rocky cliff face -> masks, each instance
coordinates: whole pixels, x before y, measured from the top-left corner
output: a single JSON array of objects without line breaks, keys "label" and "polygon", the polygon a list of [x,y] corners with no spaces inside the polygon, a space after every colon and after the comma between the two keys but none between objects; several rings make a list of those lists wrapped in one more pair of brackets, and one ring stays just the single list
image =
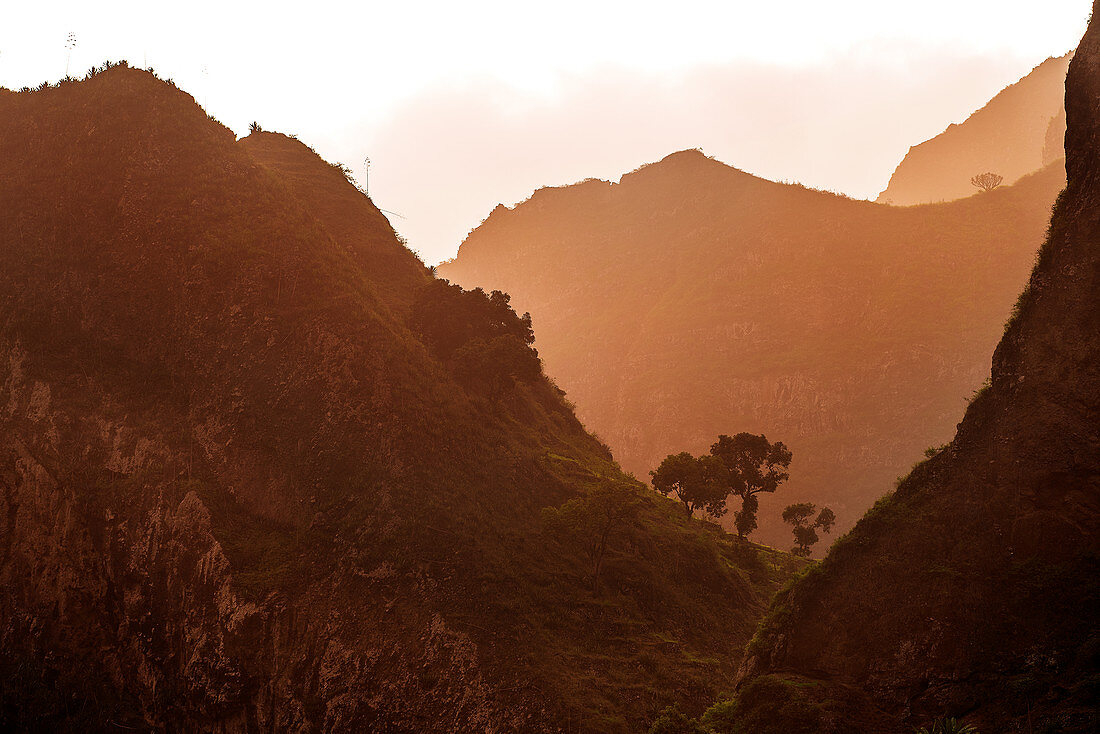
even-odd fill
[{"label": "rocky cliff face", "polygon": [[780,572],[756,555],[679,516],[671,503],[635,488],[643,515],[612,544],[600,597],[592,597],[580,552],[541,534],[540,510],[622,478],[605,448],[583,430],[558,392],[540,375],[510,382],[493,397],[467,386],[409,325],[407,307],[431,279],[364,196],[303,145],[268,133],[239,142],[184,94],[144,72],[117,67],[35,92],[0,95],[0,507],[0,728],[83,731],[107,727],[236,731],[630,731],[672,700],[697,707],[731,678],[737,655]]},{"label": "rocky cliff face", "polygon": [[[892,496],[873,509],[813,572],[779,597],[751,648],[744,678],[801,676],[843,698],[855,689],[898,722],[922,723],[936,715],[964,716],[982,731],[1095,732],[1100,724],[1097,678],[1100,667],[1098,556],[1100,549],[1100,245],[1100,31],[1095,16],[1070,66],[1065,86],[1067,186],[1054,211],[1048,239],[994,359],[991,385],[971,404],[952,444],[913,471]],[[828,731],[848,731],[839,723]]]},{"label": "rocky cliff face", "polygon": [[977,191],[970,183],[971,178],[980,173],[991,172],[1001,175],[1007,185],[1064,156],[1061,145],[1065,129],[1065,112],[1062,105],[1065,74],[1070,60],[1068,55],[1046,60],[1018,82],[1008,87],[960,124],[953,124],[941,134],[911,148],[892,175],[887,188],[879,195],[877,202],[902,206],[952,200],[973,195]]},{"label": "rocky cliff face", "polygon": [[781,507],[798,500],[831,505],[845,529],[922,456],[923,450],[949,441],[962,406],[988,375],[988,359],[1031,267],[1064,175],[1061,161],[1013,186],[962,201],[901,210],[759,179],[688,150],[625,176],[618,184],[596,181],[540,191],[514,209],[498,208],[463,244],[456,259],[438,271],[461,285],[505,289],[538,323],[538,346],[550,374],[575,402],[582,421],[609,443],[623,466],[643,479],[669,452],[706,450],[718,434],[749,431],[784,441],[794,452],[791,481],[775,496],[762,499],[760,540],[786,548],[791,530],[780,521]]}]

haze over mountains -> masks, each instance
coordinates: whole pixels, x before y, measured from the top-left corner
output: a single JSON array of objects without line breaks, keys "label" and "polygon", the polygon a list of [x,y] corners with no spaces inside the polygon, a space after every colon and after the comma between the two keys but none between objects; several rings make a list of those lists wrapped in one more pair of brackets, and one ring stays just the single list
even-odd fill
[{"label": "haze over mountains", "polygon": [[[327,162],[295,137],[259,129],[239,139],[170,82],[120,63],[0,99],[0,731],[147,731],[564,734],[1089,734],[1100,730],[1100,103],[1100,20],[1094,15],[1064,78],[1064,145],[1048,120],[1039,168],[998,189],[947,202],[895,207],[759,178],[687,149],[610,181],[543,189],[515,208],[497,207],[441,273],[472,288],[449,284],[411,252],[344,166]],[[832,506],[844,531],[820,563],[737,538],[636,480],[668,452],[704,452],[717,433],[760,432],[793,448],[792,480],[762,502],[759,538],[789,548],[779,508],[799,500]],[[736,440],[725,453],[662,475],[661,487],[696,483],[702,495],[767,485],[764,465],[734,466]],[[990,103],[1010,118],[1023,107]]]},{"label": "haze over mountains", "polygon": [[625,469],[644,479],[667,453],[705,450],[720,433],[752,432],[785,442],[794,453],[790,482],[774,497],[762,497],[760,540],[788,547],[790,535],[778,517],[783,506],[799,500],[830,504],[846,529],[920,457],[922,450],[948,441],[966,400],[988,375],[988,360],[1030,268],[1065,175],[1060,160],[1010,187],[951,203],[900,209],[760,179],[686,150],[624,176],[619,183],[591,180],[567,187],[541,190],[513,209],[498,207],[437,272],[465,287],[499,288],[511,294],[518,310],[531,312],[547,371],[576,405],[581,421],[606,440]]},{"label": "haze over mountains", "polygon": [[1062,141],[1065,134],[1064,79],[1071,56],[1066,56],[1046,60],[1018,82],[1008,87],[960,124],[952,124],[940,135],[911,148],[892,176],[888,186],[876,199],[882,204],[907,205],[952,200],[972,195],[975,190],[969,181],[973,176],[986,172],[997,173],[1008,185],[1064,156]]},{"label": "haze over mountains", "polygon": [[[38,91],[0,93],[0,238],[0,649],[0,728],[83,731],[105,727],[238,731],[636,731],[671,701],[698,708],[727,684],[767,600],[798,561],[732,541],[620,474],[603,445],[584,432],[519,335],[526,327],[500,298],[448,289],[402,246],[376,208],[337,171],[296,140],[260,131],[239,142],[183,93],[145,72],[118,66]],[[607,537],[606,558],[595,586],[584,549],[546,534],[542,510],[616,491],[637,513]],[[503,350],[529,369],[507,373],[486,357]]]}]

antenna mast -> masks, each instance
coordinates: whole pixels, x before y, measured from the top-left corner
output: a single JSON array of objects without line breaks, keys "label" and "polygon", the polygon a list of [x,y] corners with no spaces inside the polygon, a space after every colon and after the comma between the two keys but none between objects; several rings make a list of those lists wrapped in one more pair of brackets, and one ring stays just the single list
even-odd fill
[{"label": "antenna mast", "polygon": [[66,57],[65,78],[69,77],[70,62],[72,50],[76,47],[77,41],[76,36],[74,32],[69,32],[66,39],[65,47],[67,51]]}]

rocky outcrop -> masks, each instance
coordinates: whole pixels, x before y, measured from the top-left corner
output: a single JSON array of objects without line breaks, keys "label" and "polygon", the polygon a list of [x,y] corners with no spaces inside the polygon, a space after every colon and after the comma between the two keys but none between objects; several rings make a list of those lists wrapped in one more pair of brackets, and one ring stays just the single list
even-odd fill
[{"label": "rocky outcrop", "polygon": [[953,442],[918,468],[856,526],[812,573],[780,596],[751,646],[742,677],[802,674],[839,691],[857,689],[901,724],[917,724],[942,715],[963,716],[982,731],[1091,732],[1100,726],[1100,706],[1095,683],[1100,667],[1100,630],[1095,612],[1100,602],[1100,331],[1100,31],[1095,16],[1072,61],[1065,85],[1067,186],[1054,211],[1046,244],[993,360],[991,385],[970,406]]}]

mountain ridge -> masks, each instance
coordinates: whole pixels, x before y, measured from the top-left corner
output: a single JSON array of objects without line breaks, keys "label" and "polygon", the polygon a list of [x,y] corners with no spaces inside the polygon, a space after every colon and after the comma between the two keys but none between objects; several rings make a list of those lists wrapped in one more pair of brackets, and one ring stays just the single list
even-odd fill
[{"label": "mountain ridge", "polygon": [[[668,453],[705,451],[718,434],[746,430],[786,442],[794,452],[791,483],[763,502],[761,539],[774,545],[790,543],[775,503],[805,500],[833,506],[845,528],[928,448],[948,440],[961,402],[981,385],[992,349],[1032,262],[1064,175],[1059,162],[985,196],[903,209],[760,179],[694,152],[623,175],[618,184],[589,184],[535,196],[512,209],[498,209],[461,245],[457,258],[438,267],[439,274],[464,286],[503,289],[540,324],[537,345],[551,375],[570,395],[583,422],[609,442],[622,466],[642,478]],[[973,297],[971,276],[990,297]],[[899,396],[898,382],[915,384]]]},{"label": "mountain ridge", "polygon": [[1038,170],[1065,155],[1060,141],[1064,134],[1065,112],[1062,103],[1065,73],[1072,54],[1047,59],[1018,81],[1008,86],[960,124],[953,123],[941,133],[910,148],[893,173],[887,187],[875,200],[881,203],[903,206],[964,198],[976,193],[969,178],[989,171],[1003,176],[1005,184],[1012,184],[1022,176]]}]

